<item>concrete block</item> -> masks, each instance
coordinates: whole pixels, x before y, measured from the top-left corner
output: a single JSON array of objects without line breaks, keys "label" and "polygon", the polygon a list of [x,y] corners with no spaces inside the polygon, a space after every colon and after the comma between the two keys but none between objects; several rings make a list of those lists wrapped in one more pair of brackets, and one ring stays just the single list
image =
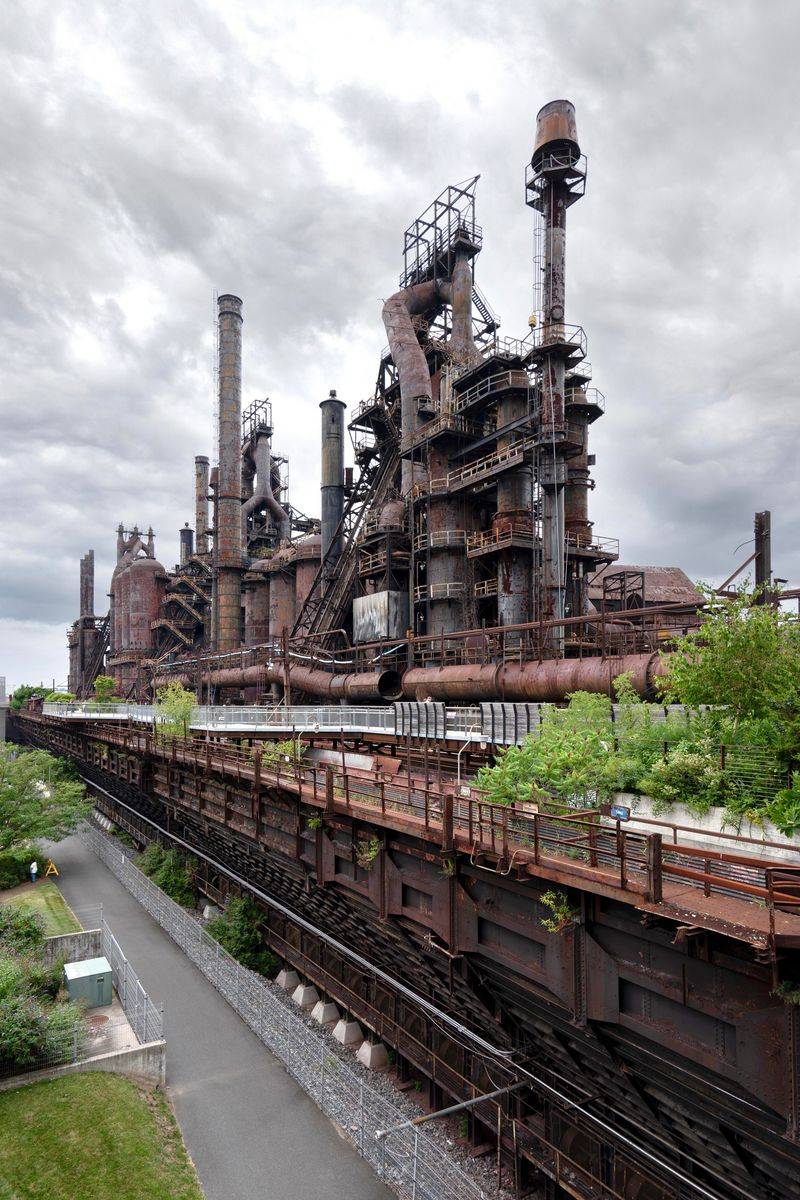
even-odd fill
[{"label": "concrete block", "polygon": [[292,997],[293,1002],[305,1010],[312,1009],[316,1006],[320,999],[319,995],[315,987],[309,985],[299,984],[293,992]]},{"label": "concrete block", "polygon": [[203,919],[207,921],[222,915],[222,910],[217,906],[211,903],[204,905],[202,912]]},{"label": "concrete block", "polygon": [[358,1022],[352,1020],[348,1020],[343,1017],[338,1022],[333,1031],[333,1036],[336,1041],[345,1046],[353,1046],[354,1044],[362,1042],[364,1037],[363,1032]]},{"label": "concrete block", "polygon": [[322,1025],[336,1024],[340,1018],[340,1013],[334,1002],[319,1000],[315,1006],[311,1014],[312,1018]]},{"label": "concrete block", "polygon": [[277,985],[287,991],[293,992],[301,982],[296,971],[284,968],[279,973],[275,981]]},{"label": "concrete block", "polygon": [[383,1043],[364,1041],[358,1050],[356,1056],[357,1060],[369,1069],[376,1071],[385,1071],[389,1065],[387,1048]]}]

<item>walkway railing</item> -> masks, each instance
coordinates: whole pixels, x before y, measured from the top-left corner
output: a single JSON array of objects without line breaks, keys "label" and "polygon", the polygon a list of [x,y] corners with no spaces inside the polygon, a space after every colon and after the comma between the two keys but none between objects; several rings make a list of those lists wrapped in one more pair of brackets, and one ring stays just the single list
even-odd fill
[{"label": "walkway railing", "polygon": [[201,924],[142,874],[122,851],[96,829],[86,826],[81,834],[88,845],[215,987],[264,1045],[284,1063],[286,1069],[393,1191],[404,1200],[486,1200],[486,1194],[424,1130],[404,1129],[377,1141],[376,1133],[406,1120],[407,1115],[332,1052],[322,1036],[309,1027],[280,989],[241,965],[205,932]]}]

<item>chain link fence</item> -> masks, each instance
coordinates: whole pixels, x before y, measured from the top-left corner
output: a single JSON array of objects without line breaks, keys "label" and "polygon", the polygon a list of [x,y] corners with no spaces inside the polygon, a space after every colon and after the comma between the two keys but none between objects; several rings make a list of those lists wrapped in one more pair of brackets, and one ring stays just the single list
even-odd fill
[{"label": "chain link fence", "polygon": [[[97,925],[101,935],[99,951],[108,961],[112,969],[113,986],[122,1009],[100,1014],[89,1009],[81,1020],[76,1010],[65,1007],[43,1014],[39,1037],[27,1047],[18,1044],[13,1055],[0,1043],[0,1078],[7,1078],[45,1069],[79,1063],[103,1054],[131,1049],[138,1045],[163,1040],[163,1013],[152,1002],[105,920],[100,915]],[[94,949],[61,953],[56,945],[57,954],[46,964],[53,968],[64,961],[81,961],[96,956],[98,947],[95,942]],[[54,944],[62,939],[53,938],[48,940]]]},{"label": "chain link fence", "polygon": [[332,1052],[322,1037],[309,1027],[295,1009],[290,999],[270,982],[242,966],[206,933],[199,921],[166,896],[156,885],[141,873],[118,846],[91,825],[81,830],[84,841],[184,952],[306,1092],[393,1191],[404,1200],[486,1200],[486,1194],[422,1128],[404,1128],[378,1140],[376,1134],[406,1120],[407,1115]]}]

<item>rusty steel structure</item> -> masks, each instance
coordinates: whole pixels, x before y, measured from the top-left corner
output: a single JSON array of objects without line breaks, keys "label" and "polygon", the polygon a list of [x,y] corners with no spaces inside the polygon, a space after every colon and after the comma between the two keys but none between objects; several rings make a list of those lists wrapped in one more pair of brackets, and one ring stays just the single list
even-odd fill
[{"label": "rusty steel structure", "polygon": [[[444,189],[405,232],[399,286],[381,310],[388,339],[373,393],[349,414],[354,467],[345,466],[346,406],[333,389],[321,403],[320,519],[303,516],[289,501],[287,460],[275,453],[272,403],[259,398],[242,410],[243,301],[230,293],[217,299],[216,463],[203,454],[194,459],[194,532],[187,523],[180,532],[180,559],[173,570],[135,564],[154,555],[135,530],[120,547],[111,586],[107,664],[123,696],[144,699],[170,677],[204,689],[203,699],[229,702],[345,696],[358,676],[361,695],[462,699],[461,666],[474,666],[475,693],[495,699],[563,698],[565,679],[607,690],[611,666],[623,656],[639,655],[638,664],[669,644],[670,630],[691,624],[694,595],[678,567],[614,569],[619,543],[595,534],[589,511],[591,480],[590,426],[605,412],[604,397],[592,384],[584,330],[567,321],[566,213],[585,192],[587,174],[572,103],[559,99],[544,106],[537,116],[524,193],[534,219],[534,305],[527,334],[519,340],[499,335],[499,320],[475,281],[485,234],[475,215],[478,175]],[[104,655],[96,650],[100,624],[82,605],[80,617],[69,633],[71,690],[87,695]],[[654,626],[652,610],[661,604],[660,573],[680,575],[673,612]],[[652,670],[644,665],[633,674],[644,695],[652,685]],[[771,575],[768,550],[758,556],[759,577]],[[500,661],[489,629],[505,629]]]},{"label": "rusty steel structure", "polygon": [[[469,779],[499,748],[531,728],[531,709],[581,691],[610,694],[623,673],[641,697],[653,696],[674,640],[697,625],[704,598],[678,566],[620,563],[617,539],[594,532],[589,431],[606,409],[587,362],[587,336],[567,315],[566,213],[585,193],[587,170],[573,104],[555,99],[538,112],[523,191],[534,222],[533,308],[524,337],[508,338],[475,278],[485,236],[476,214],[478,175],[444,189],[405,230],[402,271],[381,312],[387,339],[372,392],[349,411],[334,389],[320,404],[320,518],[306,516],[290,503],[287,460],[274,449],[281,418],[264,394],[242,407],[243,301],[226,293],[217,302],[216,460],[194,459],[194,526],[179,530],[179,562],[167,569],[155,557],[154,532],[119,526],[108,617],[94,615],[94,554],[81,560],[79,616],[69,630],[70,690],[85,698],[102,668],[114,675],[120,696],[142,701],[173,679],[194,691],[210,722],[182,740],[164,742],[132,704],[126,717],[31,710],[12,719],[12,736],[72,758],[102,813],[143,845],[155,836],[196,856],[198,888],[217,904],[248,888],[262,911],[264,938],[285,963],[394,1050],[399,1085],[418,1084],[432,1110],[468,1100],[467,1142],[496,1163],[497,1181],[520,1200],[800,1200],[800,1006],[786,1001],[800,992],[800,850],[722,833],[698,838],[688,827],[572,809],[546,816],[531,805],[494,806]],[[753,562],[761,602],[774,602],[769,512],[756,514],[754,551],[719,588],[720,595]],[[282,735],[258,724],[266,712],[305,715],[290,731],[305,753],[277,758],[264,745]],[[241,704],[258,717],[237,732],[222,716]],[[564,899],[563,922],[547,922],[552,888]],[[392,703],[393,728],[368,723]]]}]

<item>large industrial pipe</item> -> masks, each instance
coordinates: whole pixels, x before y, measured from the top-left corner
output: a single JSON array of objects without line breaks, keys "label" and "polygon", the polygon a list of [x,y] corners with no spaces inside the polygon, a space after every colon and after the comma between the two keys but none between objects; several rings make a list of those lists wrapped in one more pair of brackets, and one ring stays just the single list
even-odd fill
[{"label": "large industrial pipe", "polygon": [[321,417],[321,555],[328,575],[332,574],[335,565],[342,552],[342,538],[339,529],[344,508],[344,423],[345,403],[337,398],[336,391],[332,389],[327,398],[320,403]]},{"label": "large industrial pipe", "polygon": [[92,616],[94,612],[94,551],[90,549],[80,561],[80,616]]},{"label": "large industrial pipe", "polygon": [[613,680],[622,674],[630,674],[633,687],[640,696],[652,695],[655,678],[667,672],[659,653],[626,655],[612,658],[557,659],[516,664],[477,666],[458,666],[408,669],[403,677],[403,694],[418,700],[428,699],[470,703],[483,700],[558,702],[577,691],[613,694]]},{"label": "large industrial pipe", "polygon": [[195,456],[195,517],[196,551],[199,556],[208,553],[209,547],[208,541],[209,521],[209,460],[207,456]]},{"label": "large industrial pipe", "polygon": [[243,567],[241,509],[242,484],[241,445],[241,390],[242,302],[240,298],[225,294],[218,298],[218,334],[219,356],[218,378],[219,398],[219,462],[217,503],[216,555],[218,620],[217,625],[217,648],[222,651],[233,650],[240,646],[241,602],[241,578]]},{"label": "large industrial pipe", "polygon": [[[342,701],[356,704],[395,701],[401,696],[401,679],[398,671],[388,670],[366,673],[332,674],[296,665],[289,665],[289,681],[291,689],[309,694],[331,703]],[[204,685],[210,684],[217,687],[241,688],[266,682],[284,684],[286,676],[282,663],[272,663],[239,668],[222,668],[210,671],[204,677]],[[194,686],[194,680],[188,675],[170,675],[155,679],[155,688],[177,679],[187,686]]]},{"label": "large industrial pipe", "polygon": [[256,475],[253,495],[243,504],[241,509],[242,543],[246,547],[247,524],[250,514],[262,507],[268,508],[272,516],[280,544],[287,543],[290,539],[291,520],[288,514],[274,496],[272,485],[272,461],[270,449],[270,438],[265,428],[257,432],[255,453]]},{"label": "large industrial pipe", "polygon": [[[401,407],[401,433],[406,436],[418,427],[418,413],[421,401],[426,402],[429,408],[432,403],[432,385],[426,356],[419,343],[411,317],[432,310],[437,304],[437,285],[432,281],[413,285],[396,293],[383,304],[382,317],[387,332],[390,352],[399,376]],[[408,459],[404,459],[401,468],[402,492],[404,496],[410,494],[414,480],[413,463]]]}]

